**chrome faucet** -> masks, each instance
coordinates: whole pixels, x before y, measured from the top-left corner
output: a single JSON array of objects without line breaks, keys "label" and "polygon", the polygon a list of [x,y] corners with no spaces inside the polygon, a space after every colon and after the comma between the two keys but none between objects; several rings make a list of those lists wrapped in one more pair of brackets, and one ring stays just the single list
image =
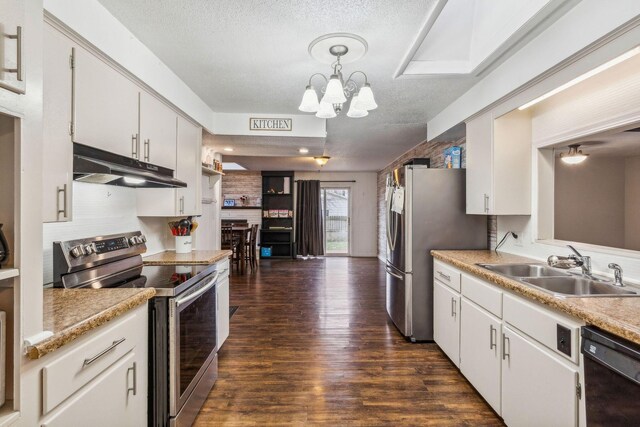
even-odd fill
[{"label": "chrome faucet", "polygon": [[620,265],[619,265],[615,263],[610,263],[607,267],[614,270],[614,279],[615,277],[614,285],[619,286],[625,286],[622,279],[622,275],[623,271]]},{"label": "chrome faucet", "polygon": [[591,257],[581,255],[571,244],[566,246],[574,253],[568,256],[559,256],[553,255],[548,258],[547,262],[549,266],[558,268],[567,269],[578,267],[581,267],[582,271],[582,275],[593,279],[591,265]]}]

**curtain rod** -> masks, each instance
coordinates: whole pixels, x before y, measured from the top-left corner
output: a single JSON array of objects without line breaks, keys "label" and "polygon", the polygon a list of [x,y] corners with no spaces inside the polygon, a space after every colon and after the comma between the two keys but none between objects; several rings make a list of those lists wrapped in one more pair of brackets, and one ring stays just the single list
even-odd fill
[{"label": "curtain rod", "polygon": [[[354,180],[321,180],[318,182],[323,183],[355,183],[358,181]],[[295,182],[301,181],[299,180],[295,180]]]}]

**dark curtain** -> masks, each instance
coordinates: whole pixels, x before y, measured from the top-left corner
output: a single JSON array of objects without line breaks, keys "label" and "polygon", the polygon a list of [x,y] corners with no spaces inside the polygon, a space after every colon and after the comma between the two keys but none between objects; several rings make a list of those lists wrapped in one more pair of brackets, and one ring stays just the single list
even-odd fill
[{"label": "dark curtain", "polygon": [[296,247],[298,255],[307,256],[318,256],[324,254],[323,239],[323,229],[320,185],[320,181],[316,180],[297,180],[297,187],[296,218]]}]

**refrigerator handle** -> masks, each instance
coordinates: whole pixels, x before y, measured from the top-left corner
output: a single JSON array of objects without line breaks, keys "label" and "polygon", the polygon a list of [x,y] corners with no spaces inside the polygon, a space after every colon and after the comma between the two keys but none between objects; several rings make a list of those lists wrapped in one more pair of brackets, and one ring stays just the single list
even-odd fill
[{"label": "refrigerator handle", "polygon": [[404,281],[404,278],[401,276],[395,273],[387,266],[386,267],[386,272],[392,276],[400,280]]},{"label": "refrigerator handle", "polygon": [[[386,223],[387,241],[389,246],[391,250],[394,250],[396,241],[397,227],[392,227],[393,216],[391,211],[392,203],[393,196],[395,187],[391,185],[389,196],[387,202],[387,212]],[[394,228],[393,232],[392,232],[391,228]]]}]

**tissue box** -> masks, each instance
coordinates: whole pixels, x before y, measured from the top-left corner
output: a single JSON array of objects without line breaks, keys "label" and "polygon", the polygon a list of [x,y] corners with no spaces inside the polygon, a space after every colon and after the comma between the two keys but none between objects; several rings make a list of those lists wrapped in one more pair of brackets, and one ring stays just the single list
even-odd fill
[{"label": "tissue box", "polygon": [[272,247],[261,247],[261,256],[264,257],[270,257],[272,254]]},{"label": "tissue box", "polygon": [[444,167],[450,169],[456,169],[461,168],[461,147],[457,146],[453,146],[444,150]]}]

